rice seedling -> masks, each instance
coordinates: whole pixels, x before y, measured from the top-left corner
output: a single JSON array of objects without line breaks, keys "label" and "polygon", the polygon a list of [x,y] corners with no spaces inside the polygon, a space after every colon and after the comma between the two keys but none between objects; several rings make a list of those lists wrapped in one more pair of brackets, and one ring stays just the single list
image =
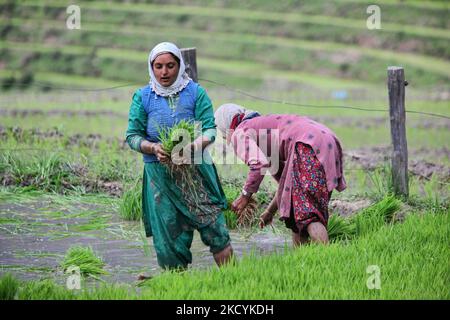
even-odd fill
[{"label": "rice seedling", "polygon": [[7,273],[0,278],[0,300],[11,300],[15,299],[19,286],[19,282],[11,273]]},{"label": "rice seedling", "polygon": [[[198,204],[199,202],[198,188],[197,184],[202,182],[194,180],[199,180],[199,177],[194,177],[196,174],[195,164],[193,162],[193,154],[184,154],[186,147],[195,140],[195,127],[194,123],[185,120],[181,120],[173,126],[169,128],[158,128],[159,137],[163,148],[170,156],[170,161],[164,164],[168,169],[170,175],[174,178],[175,182],[181,190],[189,190],[189,192],[183,192],[184,196],[189,198],[188,200],[193,200],[194,203]],[[189,164],[181,163],[181,159],[190,161],[187,163]],[[190,160],[186,158],[190,156]]]},{"label": "rice seedling", "polygon": [[401,207],[401,201],[396,198],[392,195],[384,196],[384,199],[367,208],[366,208],[352,217],[351,222],[355,224],[355,232],[357,236],[362,236],[375,231],[379,229],[386,223],[393,223],[395,219],[395,214]]},{"label": "rice seedling", "polygon": [[440,188],[438,188],[439,181],[436,174],[435,174],[433,175],[432,175],[431,179],[427,181],[423,184],[423,188],[425,195],[425,202],[429,208],[430,207],[433,210],[439,210],[439,208],[445,207],[446,202],[448,207],[448,192],[444,193],[444,195],[440,195],[438,191],[436,191]]},{"label": "rice seedling", "polygon": [[227,202],[227,210],[224,211],[224,214],[227,226],[230,229],[235,229],[237,226],[237,215],[230,209],[231,207],[232,202],[238,197],[240,192],[238,188],[235,186],[231,184],[225,184],[224,183],[223,188]]},{"label": "rice seedling", "polygon": [[369,191],[369,195],[371,195],[374,199],[378,200],[382,199],[386,194],[390,194],[393,192],[393,188],[392,173],[390,165],[386,164],[383,167],[379,168],[372,172],[368,171],[367,174],[372,184],[372,188]]},{"label": "rice seedling", "polygon": [[258,204],[254,198],[252,198],[254,197],[250,198],[247,205],[242,211],[238,213],[237,225],[239,226],[246,227],[250,227],[254,224],[258,206]]},{"label": "rice seedling", "polygon": [[232,210],[228,209],[223,212],[225,219],[226,224],[228,229],[236,229],[237,225],[237,217],[236,215]]},{"label": "rice seedling", "polygon": [[79,183],[79,178],[73,174],[70,162],[67,157],[59,153],[41,154],[35,154],[28,157],[24,157],[20,154],[7,151],[1,155],[0,161],[2,165],[0,173],[12,180],[18,185],[25,186],[35,190],[60,191],[73,185]]},{"label": "rice seedling", "polygon": [[125,220],[132,221],[139,221],[142,217],[142,183],[140,179],[135,181],[134,185],[123,193],[120,204],[119,209],[119,216]]},{"label": "rice seedling", "polygon": [[159,128],[158,131],[161,143],[163,148],[167,153],[171,154],[175,147],[179,145],[183,147],[194,141],[195,135],[195,125],[191,122],[185,120],[181,120],[173,126],[169,128]]},{"label": "rice seedling", "polygon": [[239,226],[240,227],[250,227],[254,224],[256,215],[258,210],[258,202],[252,197],[244,210],[238,214],[237,214],[230,210],[232,202],[239,197],[240,193],[240,189],[232,184],[228,184],[223,186],[224,191],[227,201],[228,211],[227,209],[224,213],[228,228],[234,229]]},{"label": "rice seedling", "polygon": [[101,258],[97,257],[91,247],[73,246],[67,251],[65,256],[61,264],[62,269],[65,271],[70,267],[74,266],[80,268],[80,274],[84,276],[92,276],[95,278],[96,275],[105,275],[109,273],[102,269],[105,265]]},{"label": "rice seedling", "polygon": [[327,228],[329,239],[331,241],[336,241],[348,239],[352,238],[356,234],[355,224],[348,219],[336,214],[332,214],[329,218]]},{"label": "rice seedling", "polygon": [[65,287],[59,285],[50,279],[45,279],[40,281],[36,281],[24,282],[19,289],[18,298],[20,300],[72,300],[77,298],[76,292],[72,290],[69,290]]},{"label": "rice seedling", "polygon": [[94,217],[89,220],[89,222],[81,224],[73,225],[69,226],[69,230],[74,231],[80,232],[96,230],[104,229],[108,226],[107,223],[107,219],[104,217]]}]

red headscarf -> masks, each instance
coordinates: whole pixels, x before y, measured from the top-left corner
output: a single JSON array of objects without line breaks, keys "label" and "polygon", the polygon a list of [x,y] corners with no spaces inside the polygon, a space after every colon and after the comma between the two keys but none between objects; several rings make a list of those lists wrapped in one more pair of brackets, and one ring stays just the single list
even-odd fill
[{"label": "red headscarf", "polygon": [[236,129],[237,126],[242,122],[244,117],[245,117],[245,113],[237,113],[232,119],[231,126],[230,124],[230,129],[232,130]]}]

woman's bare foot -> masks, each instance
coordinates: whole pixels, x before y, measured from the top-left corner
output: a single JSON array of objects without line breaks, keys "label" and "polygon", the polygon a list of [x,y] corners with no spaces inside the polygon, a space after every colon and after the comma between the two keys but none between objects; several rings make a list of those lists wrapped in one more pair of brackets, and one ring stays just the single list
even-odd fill
[{"label": "woman's bare foot", "polygon": [[146,275],[142,273],[138,275],[138,280],[140,281],[147,280],[153,278],[150,276],[146,276]]}]

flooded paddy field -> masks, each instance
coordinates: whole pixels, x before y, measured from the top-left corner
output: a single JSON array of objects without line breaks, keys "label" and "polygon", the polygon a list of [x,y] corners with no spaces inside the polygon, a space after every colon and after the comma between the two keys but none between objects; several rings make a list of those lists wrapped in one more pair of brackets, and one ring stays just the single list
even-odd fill
[{"label": "flooded paddy field", "polygon": [[[0,273],[9,272],[24,280],[32,280],[50,278],[62,283],[67,278],[60,265],[67,250],[73,245],[90,246],[105,263],[105,269],[109,274],[101,278],[108,282],[134,283],[139,274],[153,276],[161,272],[156,260],[151,238],[145,238],[142,226],[139,222],[124,221],[118,217],[116,204],[105,197],[78,197],[69,199],[56,195],[22,196],[18,202],[16,196],[6,200],[3,196],[0,206]],[[266,254],[291,246],[289,236],[284,233],[248,231],[242,233],[232,230],[231,235],[234,251],[238,257],[251,253]],[[196,231],[192,247],[193,262],[190,268],[210,268],[216,266],[208,247],[201,242],[199,235]]]}]

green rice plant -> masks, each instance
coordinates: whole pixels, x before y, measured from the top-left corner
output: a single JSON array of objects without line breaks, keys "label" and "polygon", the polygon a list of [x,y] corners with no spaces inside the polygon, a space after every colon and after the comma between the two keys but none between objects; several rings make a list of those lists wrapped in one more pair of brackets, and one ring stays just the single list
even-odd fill
[{"label": "green rice plant", "polygon": [[94,217],[89,220],[89,222],[75,225],[72,225],[68,228],[72,231],[82,232],[86,231],[97,230],[105,229],[108,225],[107,224],[107,219],[104,217]]},{"label": "green rice plant", "polygon": [[230,229],[235,229],[237,226],[237,215],[230,209],[231,207],[232,202],[238,197],[240,193],[239,189],[235,186],[231,184],[223,184],[222,186],[224,191],[227,202],[227,208],[228,209],[223,212],[226,222],[227,227]]},{"label": "green rice plant", "polygon": [[34,154],[24,157],[21,153],[7,151],[2,154],[0,160],[1,165],[0,168],[2,174],[6,176],[10,176],[16,184],[36,189],[43,189],[47,191],[60,191],[65,188],[79,183],[78,178],[73,174],[72,165],[68,158],[64,155],[60,153],[46,153]]},{"label": "green rice plant", "polygon": [[69,290],[65,287],[56,284],[53,280],[49,279],[45,279],[40,281],[36,281],[24,282],[19,289],[18,299],[21,300],[72,300],[77,298],[76,290]]},{"label": "green rice plant", "polygon": [[140,179],[135,181],[134,185],[122,194],[121,201],[119,208],[119,216],[125,220],[134,221],[139,221],[142,217],[142,182]]},{"label": "green rice plant", "polygon": [[386,194],[391,194],[393,191],[393,186],[391,166],[386,164],[380,168],[375,169],[373,172],[369,171],[367,173],[368,177],[372,184],[372,188],[369,189],[369,195],[373,197],[374,199],[378,200],[383,199]]},{"label": "green rice plant", "polygon": [[337,241],[346,239],[350,239],[355,236],[356,230],[355,224],[350,221],[350,219],[345,218],[337,214],[333,214],[329,217],[327,228],[329,239],[331,241]]},{"label": "green rice plant", "polygon": [[65,272],[69,267],[75,266],[80,268],[81,275],[88,276],[105,275],[109,273],[102,269],[105,265],[101,258],[97,257],[91,247],[73,246],[67,251],[63,261],[61,262],[61,266]]},{"label": "green rice plant", "polygon": [[[423,185],[423,189],[425,194],[424,200],[426,205],[433,211],[437,211],[441,209],[448,208],[449,204],[448,199],[449,199],[448,192],[450,189],[446,184],[440,184],[437,174],[433,174],[429,180],[425,181]],[[444,188],[443,193],[440,189]]]},{"label": "green rice plant", "polygon": [[228,209],[224,211],[225,218],[227,225],[230,229],[234,229],[238,226],[249,227],[254,225],[255,220],[255,216],[257,212],[258,208],[258,202],[252,197],[249,202],[246,208],[238,215],[231,210],[230,210],[232,202],[239,197],[240,193],[240,189],[232,184],[225,184],[223,188],[227,201],[227,205]]},{"label": "green rice plant", "polygon": [[15,278],[14,278],[12,274],[8,273],[7,273],[0,278],[0,300],[11,300],[15,299],[19,286],[19,281]]},{"label": "green rice plant", "polygon": [[228,229],[236,229],[237,227],[237,218],[238,220],[236,213],[229,209],[228,209],[223,212],[225,218],[226,224]]},{"label": "green rice plant", "polygon": [[393,223],[395,219],[395,214],[401,207],[401,201],[396,198],[392,195],[387,195],[384,199],[361,211],[354,215],[351,220],[351,223],[354,223],[355,231],[356,236],[363,236],[375,231],[381,228],[384,224],[389,223]]},{"label": "green rice plant", "polygon": [[[196,169],[195,168],[192,155],[190,164],[179,164],[173,162],[175,156],[188,157],[184,153],[183,147],[184,148],[194,141],[196,129],[194,123],[185,120],[181,120],[173,126],[169,128],[163,128],[159,127],[158,130],[160,140],[162,147],[170,156],[170,161],[163,164],[167,167],[170,174],[174,179],[175,183],[183,190],[189,190],[189,193],[184,193],[184,196],[189,198],[188,201],[193,201],[193,203],[198,204],[200,200],[198,192],[198,188],[195,182]],[[179,150],[178,155],[174,155],[177,150]]]},{"label": "green rice plant", "polygon": [[[184,146],[194,141],[195,135],[195,125],[191,122],[185,120],[181,120],[173,126],[169,128],[165,128],[159,127],[158,130],[160,141],[164,150],[169,154],[171,154],[174,148],[180,143]],[[184,141],[182,140],[187,137],[189,141]]]},{"label": "green rice plant", "polygon": [[118,284],[109,284],[103,283],[95,287],[84,290],[80,293],[78,298],[82,300],[127,300],[140,298],[135,289],[135,288],[128,285]]}]

